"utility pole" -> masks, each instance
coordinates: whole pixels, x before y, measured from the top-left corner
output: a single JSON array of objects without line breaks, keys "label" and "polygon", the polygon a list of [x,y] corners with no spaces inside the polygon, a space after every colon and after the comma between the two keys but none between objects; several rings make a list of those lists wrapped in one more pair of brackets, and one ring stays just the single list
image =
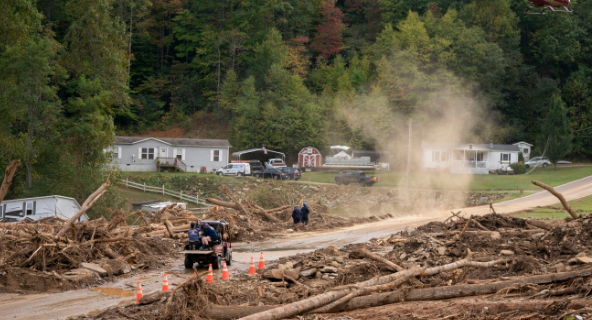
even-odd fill
[{"label": "utility pole", "polygon": [[410,179],[410,168],[411,152],[412,124],[412,118],[410,118],[409,121],[409,127],[408,150],[407,169],[407,189],[409,189]]}]

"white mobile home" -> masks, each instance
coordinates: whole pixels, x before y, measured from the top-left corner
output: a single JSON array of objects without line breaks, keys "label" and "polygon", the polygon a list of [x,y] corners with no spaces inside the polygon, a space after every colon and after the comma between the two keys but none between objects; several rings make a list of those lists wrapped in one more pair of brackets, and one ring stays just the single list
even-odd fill
[{"label": "white mobile home", "polygon": [[422,157],[424,169],[428,170],[433,169],[445,170],[455,174],[488,174],[490,171],[507,168],[512,163],[518,162],[518,155],[521,150],[518,145],[488,144],[456,143],[436,143],[423,141],[422,144]]},{"label": "white mobile home", "polygon": [[530,158],[531,150],[533,146],[533,145],[522,141],[520,142],[512,144],[518,146],[523,155],[524,159],[525,162],[529,160]]},{"label": "white mobile home", "polygon": [[171,169],[176,171],[195,172],[211,172],[227,164],[229,159],[229,149],[232,147],[228,140],[214,139],[159,138],[149,137],[132,137],[116,136],[113,151],[113,163],[119,167],[123,171],[158,171],[164,169]]},{"label": "white mobile home", "polygon": [[[40,197],[9,200],[4,200],[0,205],[0,218],[4,221],[38,220],[43,218],[52,217],[57,217],[65,219],[69,219],[82,209],[76,199],[57,195]],[[85,212],[78,220],[83,221],[89,220]]]}]

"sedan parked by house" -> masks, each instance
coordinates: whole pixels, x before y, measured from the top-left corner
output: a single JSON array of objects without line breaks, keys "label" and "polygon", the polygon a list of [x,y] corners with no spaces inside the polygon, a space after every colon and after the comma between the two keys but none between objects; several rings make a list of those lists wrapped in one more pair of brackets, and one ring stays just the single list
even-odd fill
[{"label": "sedan parked by house", "polygon": [[289,167],[282,167],[278,169],[282,170],[281,171],[289,175],[289,179],[292,180],[299,180],[301,177],[301,173],[298,169]]},{"label": "sedan parked by house", "polygon": [[268,178],[276,180],[289,180],[290,176],[286,173],[281,171],[281,170],[274,168],[268,168],[261,171],[257,171],[253,172],[253,176],[257,178],[262,178],[266,179]]},{"label": "sedan parked by house", "polygon": [[535,167],[541,167],[545,168],[550,165],[551,165],[549,158],[545,157],[535,157],[529,160],[530,161],[525,162],[525,166],[526,168]]}]

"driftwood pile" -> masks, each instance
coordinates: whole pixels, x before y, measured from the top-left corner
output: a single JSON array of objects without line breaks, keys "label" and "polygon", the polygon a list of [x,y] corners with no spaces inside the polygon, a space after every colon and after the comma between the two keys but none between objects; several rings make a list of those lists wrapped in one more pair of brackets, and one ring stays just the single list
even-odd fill
[{"label": "driftwood pile", "polygon": [[[586,318],[592,315],[592,300],[588,299],[592,286],[592,218],[587,216],[550,226],[550,230],[537,228],[523,220],[492,214],[481,217],[465,217],[455,214],[444,223],[431,223],[410,231],[404,231],[382,239],[375,239],[369,244],[358,244],[339,249],[333,246],[310,253],[285,258],[263,270],[256,277],[238,276],[231,282],[204,283],[197,277],[181,285],[172,293],[161,293],[155,297],[147,296],[142,305],[108,310],[98,316],[83,319],[107,319],[116,314],[133,314],[148,319],[280,319],[304,315],[304,319],[446,319],[564,319],[568,315],[580,315]],[[200,299],[194,297],[194,289],[199,287]],[[318,313],[324,313],[319,318],[313,316]]]},{"label": "driftwood pile", "polygon": [[[189,228],[189,222],[196,219],[190,212],[172,204],[155,213],[147,213],[137,212],[126,216],[119,210],[112,211],[109,221],[102,217],[91,221],[77,222],[76,219],[92,206],[105,191],[109,183],[106,183],[88,198],[77,215],[69,220],[52,217],[28,223],[0,223],[0,292],[57,291],[71,289],[79,285],[97,283],[101,277],[108,277],[128,273],[135,269],[155,268],[164,264],[167,258],[174,257],[176,242],[167,238],[180,238]],[[133,219],[141,219],[143,226],[127,225]],[[176,230],[184,231],[177,235]]]}]

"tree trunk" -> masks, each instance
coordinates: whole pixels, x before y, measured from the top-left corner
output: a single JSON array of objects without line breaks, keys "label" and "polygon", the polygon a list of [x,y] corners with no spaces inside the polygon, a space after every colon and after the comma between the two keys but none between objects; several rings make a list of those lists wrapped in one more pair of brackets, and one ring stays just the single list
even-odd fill
[{"label": "tree trunk", "polygon": [[94,203],[105,193],[107,189],[110,185],[109,181],[104,182],[99,188],[88,197],[83,204],[79,212],[77,213],[65,223],[60,231],[56,235],[56,237],[60,237],[69,229],[70,225],[91,208]]},{"label": "tree trunk", "polygon": [[584,277],[592,275],[592,267],[584,270],[559,273],[547,274],[520,278],[506,281],[482,284],[449,286],[443,287],[416,289],[410,289],[406,295],[400,290],[353,298],[349,302],[338,309],[340,311],[371,307],[405,301],[435,300],[497,293],[499,290],[519,284],[542,284],[565,281],[571,279],[579,277]]},{"label": "tree trunk", "polygon": [[356,253],[357,253],[363,257],[366,257],[376,261],[381,262],[387,266],[389,270],[394,271],[402,271],[406,269],[390,261],[383,257],[373,253],[364,248],[361,249],[356,251]]},{"label": "tree trunk", "polygon": [[8,191],[9,188],[13,181],[13,177],[21,163],[21,161],[19,160],[12,160],[6,168],[4,178],[1,186],[0,187],[0,202],[1,204],[3,200]]}]

